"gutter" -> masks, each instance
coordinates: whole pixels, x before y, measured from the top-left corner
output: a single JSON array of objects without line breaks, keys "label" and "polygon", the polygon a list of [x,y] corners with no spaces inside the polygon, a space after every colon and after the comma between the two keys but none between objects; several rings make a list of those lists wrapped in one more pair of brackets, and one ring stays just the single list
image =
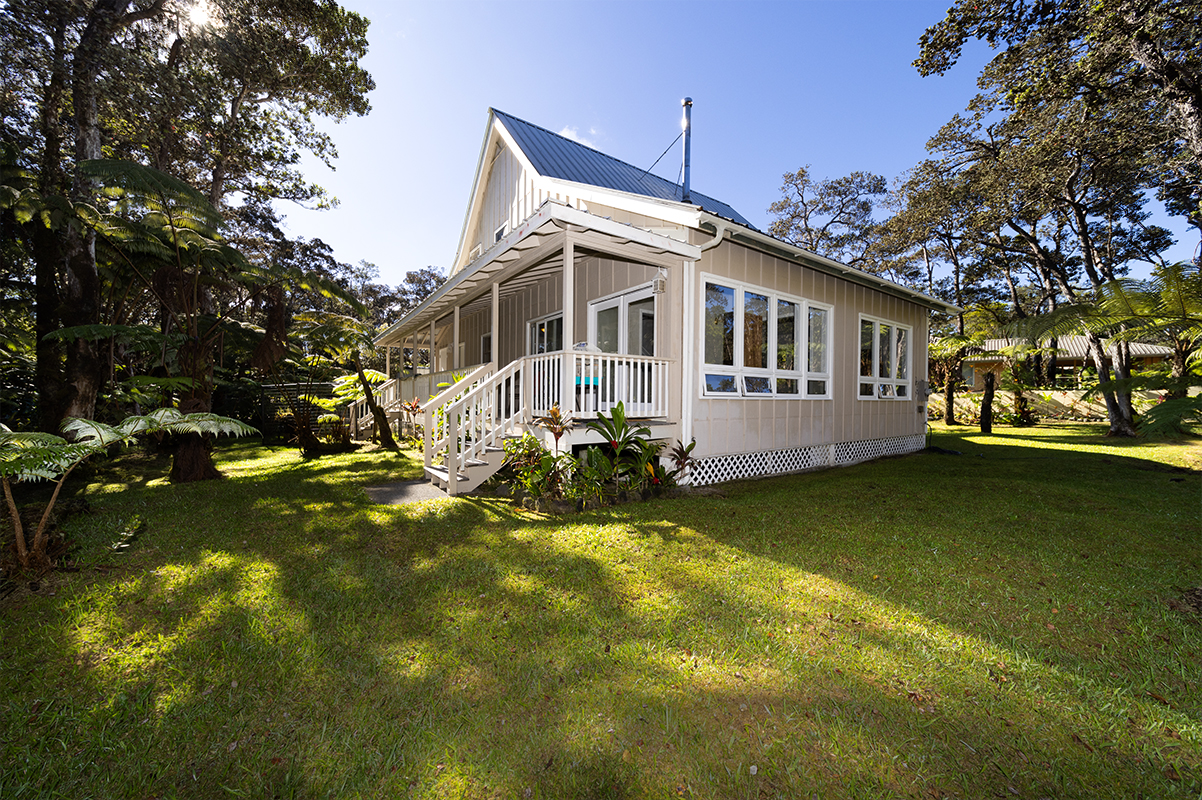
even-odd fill
[{"label": "gutter", "polygon": [[[963,313],[964,309],[939,299],[825,257],[754,230],[703,212],[701,216],[701,224],[707,228],[714,228],[719,235],[724,229],[734,227],[728,231],[731,240],[787,258],[823,272],[843,278],[851,282],[881,291],[939,312],[953,315]],[[717,242],[713,241],[703,244],[702,249],[715,246]]]}]

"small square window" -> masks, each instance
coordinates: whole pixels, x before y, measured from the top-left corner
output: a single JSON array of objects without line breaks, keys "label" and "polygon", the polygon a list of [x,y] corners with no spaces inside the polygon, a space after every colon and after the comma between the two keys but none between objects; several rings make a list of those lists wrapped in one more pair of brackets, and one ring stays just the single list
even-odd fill
[{"label": "small square window", "polygon": [[826,381],[822,380],[807,380],[807,394],[812,395],[826,395]]},{"label": "small square window", "polygon": [[795,395],[799,393],[799,379],[791,379],[777,378],[777,393],[784,395]]}]

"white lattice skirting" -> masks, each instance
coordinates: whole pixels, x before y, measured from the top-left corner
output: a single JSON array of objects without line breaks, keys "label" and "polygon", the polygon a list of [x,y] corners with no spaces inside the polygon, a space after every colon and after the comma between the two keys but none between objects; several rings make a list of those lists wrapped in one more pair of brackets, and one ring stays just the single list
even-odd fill
[{"label": "white lattice skirting", "polygon": [[925,446],[924,434],[865,441],[847,442],[801,448],[738,454],[697,459],[691,469],[691,481],[695,486],[707,485],[745,478],[783,474],[833,466],[844,466],[883,457],[916,452]]}]

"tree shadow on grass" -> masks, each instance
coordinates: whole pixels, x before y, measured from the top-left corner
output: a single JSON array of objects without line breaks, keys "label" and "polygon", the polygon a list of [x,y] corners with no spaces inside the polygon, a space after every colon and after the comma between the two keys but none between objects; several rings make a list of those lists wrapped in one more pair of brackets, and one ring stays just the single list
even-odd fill
[{"label": "tree shadow on grass", "polygon": [[[978,580],[993,603],[1008,565],[1040,568],[1059,593],[1079,553],[1063,550],[1070,533],[1050,538],[1033,554],[1020,538],[997,545],[996,531],[956,528],[973,503],[954,505],[936,530],[896,533],[907,519],[863,511],[863,499],[904,504],[913,497],[878,464],[849,470],[731,487],[727,497],[660,501],[565,519],[535,517],[497,500],[461,499],[397,508],[372,507],[353,491],[300,481],[247,480],[238,519],[203,520],[204,540],[175,539],[151,571],[85,583],[12,643],[20,657],[0,668],[16,692],[2,718],[7,763],[40,765],[44,782],[30,766],[0,778],[8,788],[29,782],[40,794],[312,796],[621,797],[792,797],[1169,796],[1197,787],[1197,735],[1189,707],[1169,708],[1113,679],[1057,663],[1055,639],[1011,642],[1017,621],[1001,619],[991,628],[981,607],[939,603],[937,582]],[[160,531],[203,513],[213,490],[179,491]],[[1106,695],[1117,701],[1111,716],[1080,718],[1080,708]],[[1136,737],[1114,735],[1130,714],[1144,731]],[[1086,586],[1055,599],[1085,606]],[[957,548],[955,558],[926,553],[928,546]],[[961,476],[966,496],[981,476]],[[1184,739],[1171,740],[1155,726],[1174,728]],[[993,546],[992,561],[971,561]]]}]

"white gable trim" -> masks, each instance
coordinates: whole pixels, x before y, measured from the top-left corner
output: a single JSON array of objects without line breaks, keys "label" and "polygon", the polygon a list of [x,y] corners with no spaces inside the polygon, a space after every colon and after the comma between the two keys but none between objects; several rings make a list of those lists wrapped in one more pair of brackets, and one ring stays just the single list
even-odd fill
[{"label": "white gable trim", "polygon": [[540,181],[554,191],[588,202],[595,202],[686,227],[698,228],[701,218],[701,207],[679,202],[638,195],[627,192],[554,178],[540,178]]}]

